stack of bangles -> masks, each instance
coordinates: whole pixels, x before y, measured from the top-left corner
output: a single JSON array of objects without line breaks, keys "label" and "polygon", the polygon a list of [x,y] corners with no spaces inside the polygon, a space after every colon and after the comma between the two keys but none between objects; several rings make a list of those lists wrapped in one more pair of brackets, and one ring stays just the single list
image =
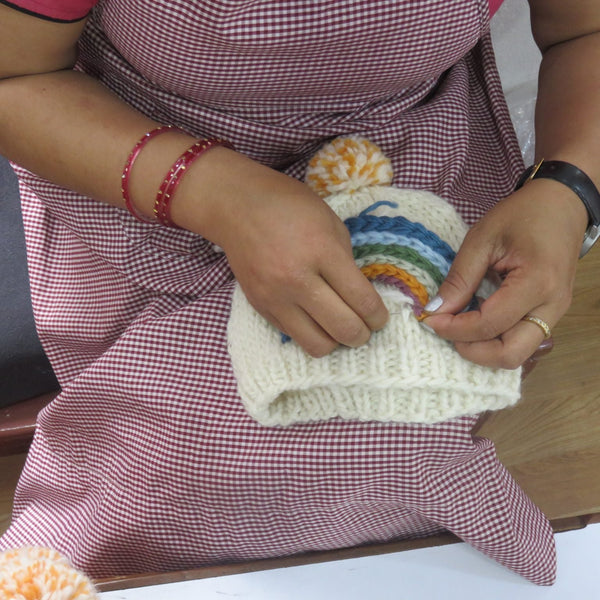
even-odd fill
[{"label": "stack of bangles", "polygon": [[137,220],[146,223],[153,223],[157,222],[168,227],[177,227],[171,219],[170,214],[171,200],[184,174],[189,166],[206,151],[216,146],[224,146],[233,150],[233,145],[226,141],[218,138],[210,138],[197,141],[180,156],[171,167],[161,184],[156,197],[153,210],[155,219],[148,219],[138,211],[133,203],[129,189],[129,181],[132,168],[141,151],[150,140],[163,133],[181,130],[171,125],[158,127],[146,133],[136,144],[129,155],[122,174],[121,189],[126,208]]}]

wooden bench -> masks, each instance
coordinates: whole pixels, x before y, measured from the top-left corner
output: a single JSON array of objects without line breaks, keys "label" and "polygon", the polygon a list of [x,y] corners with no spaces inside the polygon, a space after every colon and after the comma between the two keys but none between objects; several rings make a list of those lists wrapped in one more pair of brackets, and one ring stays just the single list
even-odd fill
[{"label": "wooden bench", "polygon": [[55,396],[55,393],[49,393],[23,401],[0,409],[0,456],[23,453],[27,451],[32,440],[35,429],[37,416],[40,410],[44,408]]}]

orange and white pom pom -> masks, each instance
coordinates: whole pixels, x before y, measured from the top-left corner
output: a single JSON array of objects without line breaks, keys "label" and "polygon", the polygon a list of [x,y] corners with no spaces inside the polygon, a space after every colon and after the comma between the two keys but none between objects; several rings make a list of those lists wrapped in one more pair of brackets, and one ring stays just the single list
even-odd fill
[{"label": "orange and white pom pom", "polygon": [[394,177],[390,161],[375,144],[364,138],[357,136],[337,138],[318,151],[309,163],[306,174],[306,182],[319,196],[323,197],[342,192],[353,192],[365,187],[380,185],[389,185]]},{"label": "orange and white pom pom", "polygon": [[71,567],[68,561],[56,551],[48,548],[38,547],[25,547],[6,551],[0,554],[0,600],[96,600],[98,597],[92,583],[85,575]]}]

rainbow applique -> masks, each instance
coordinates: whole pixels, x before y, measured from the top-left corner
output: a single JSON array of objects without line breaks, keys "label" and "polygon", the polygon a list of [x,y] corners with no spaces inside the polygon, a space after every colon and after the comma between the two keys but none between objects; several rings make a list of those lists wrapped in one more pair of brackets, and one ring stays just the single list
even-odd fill
[{"label": "rainbow applique", "polygon": [[396,287],[407,297],[417,318],[421,318],[426,304],[435,293],[448,273],[451,264],[455,256],[455,252],[445,241],[422,225],[411,221],[402,216],[375,216],[368,213],[384,204],[397,209],[397,203],[381,201],[364,210],[356,217],[347,218],[344,222],[350,232],[355,261],[365,275],[369,280]]}]

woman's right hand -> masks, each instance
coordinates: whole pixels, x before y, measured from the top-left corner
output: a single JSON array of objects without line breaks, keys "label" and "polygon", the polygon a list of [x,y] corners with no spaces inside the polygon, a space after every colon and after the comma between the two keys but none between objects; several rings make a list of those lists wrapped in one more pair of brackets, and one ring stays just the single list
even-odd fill
[{"label": "woman's right hand", "polygon": [[[369,340],[371,331],[384,327],[388,314],[377,292],[354,264],[348,232],[334,213],[302,183],[225,148],[213,148],[194,163],[180,184],[172,203],[172,218],[178,224],[199,234],[225,249],[232,268],[250,302],[268,320],[299,343],[309,354],[322,357],[338,345],[358,346]],[[0,153],[52,182],[123,209],[121,174],[131,149],[143,134],[160,124],[133,109],[88,75],[69,70],[77,55],[77,41],[86,22],[54,24],[0,4],[0,37]],[[150,143],[138,157],[130,179],[130,193],[138,210],[150,217],[157,189],[174,160],[195,141],[193,137],[173,132]]]},{"label": "woman's right hand", "polygon": [[[319,357],[328,354],[339,344],[354,347],[364,344],[369,340],[371,332],[382,328],[388,320],[388,313],[379,295],[354,262],[349,233],[342,222],[326,203],[301,182],[257,163],[226,148],[214,148],[195,163],[196,177],[188,173],[172,205],[172,216],[175,222],[194,230],[221,247],[225,251],[233,271],[248,299],[255,309],[277,328],[292,338],[312,356]],[[195,201],[191,188],[194,181],[203,183],[201,197]]]}]

